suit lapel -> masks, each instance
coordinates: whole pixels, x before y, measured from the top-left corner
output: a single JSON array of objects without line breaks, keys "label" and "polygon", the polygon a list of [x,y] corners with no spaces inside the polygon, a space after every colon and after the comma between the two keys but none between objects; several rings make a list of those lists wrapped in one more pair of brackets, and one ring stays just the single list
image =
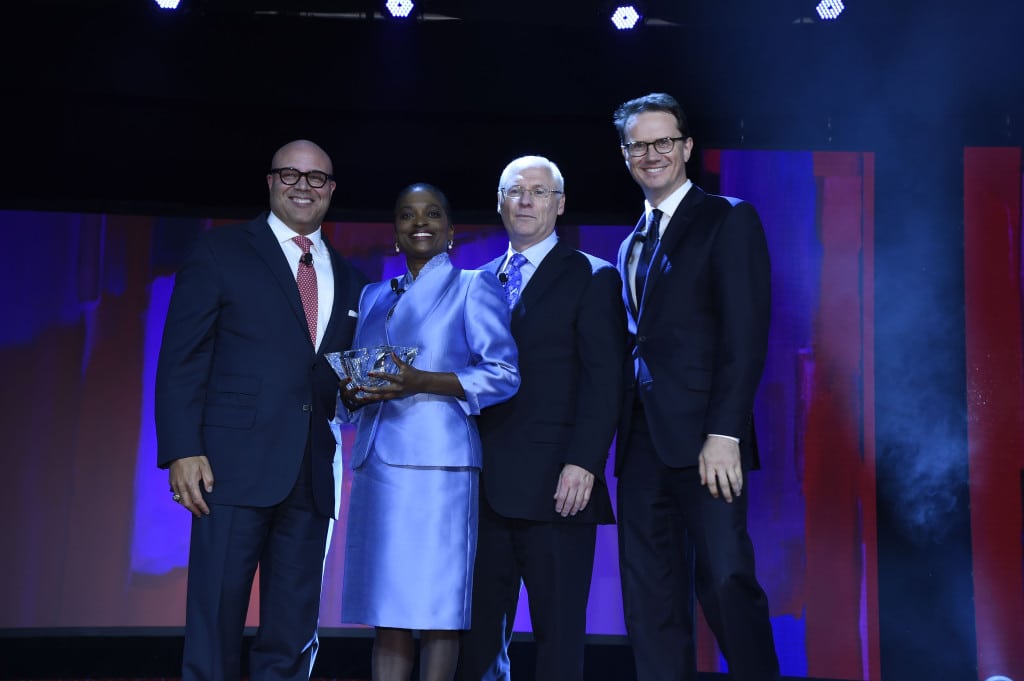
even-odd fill
[{"label": "suit lapel", "polygon": [[634,301],[631,285],[632,283],[629,273],[629,265],[634,262],[634,258],[633,254],[639,239],[645,232],[646,221],[646,217],[642,215],[632,233],[620,264],[619,269],[622,274],[624,285],[624,290],[632,317],[636,319],[638,315],[637,305]]},{"label": "suit lapel", "polygon": [[386,328],[399,330],[404,329],[414,329],[425,324],[435,309],[444,299],[444,292],[448,290],[459,277],[459,273],[450,262],[446,261],[421,274],[414,283],[396,301],[393,316],[385,322]]},{"label": "suit lapel", "polygon": [[500,271],[500,269],[506,258],[507,254],[506,253],[478,268],[486,271],[494,273],[496,277]]},{"label": "suit lapel", "polygon": [[671,256],[679,245],[689,226],[695,218],[706,194],[694,184],[690,189],[677,209],[665,231],[650,267],[640,307],[642,312],[647,301],[656,289],[662,276],[668,272],[672,266]]},{"label": "suit lapel", "polygon": [[264,216],[248,224],[248,230],[253,248],[266,265],[271,274],[281,287],[303,334],[308,337],[308,328],[297,284],[294,275],[291,271],[281,248]]},{"label": "suit lapel", "polygon": [[[500,273],[502,266],[508,258],[508,251],[481,267],[482,270],[493,272],[497,277]],[[527,288],[523,292],[517,304],[513,309],[511,313],[511,326],[513,329],[516,325],[516,318],[521,317],[524,309],[522,306],[522,296],[526,295]],[[503,291],[507,292],[507,285],[506,281],[502,281],[499,276]]]},{"label": "suit lapel", "polygon": [[542,298],[547,290],[555,283],[564,270],[560,262],[572,254],[572,249],[565,245],[559,240],[536,269],[522,293],[512,312],[512,323],[513,329],[528,310]]},{"label": "suit lapel", "polygon": [[347,313],[347,296],[343,295],[346,291],[341,287],[347,286],[348,278],[343,276],[341,265],[340,256],[331,245],[325,236],[323,242],[328,251],[332,267],[334,286],[334,293],[332,309],[318,353],[322,353],[325,347],[334,347],[327,342],[339,327],[341,320]]}]

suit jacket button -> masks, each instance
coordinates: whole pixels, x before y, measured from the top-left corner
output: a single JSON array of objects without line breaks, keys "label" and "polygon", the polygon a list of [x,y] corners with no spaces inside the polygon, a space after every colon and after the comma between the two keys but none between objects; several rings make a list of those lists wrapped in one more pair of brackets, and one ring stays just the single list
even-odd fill
[{"label": "suit jacket button", "polygon": [[646,341],[646,336],[645,336],[642,335],[637,337],[637,341],[638,343],[642,343]]},{"label": "suit jacket button", "polygon": [[302,408],[303,412],[312,412],[312,405],[310,404],[303,404]]}]

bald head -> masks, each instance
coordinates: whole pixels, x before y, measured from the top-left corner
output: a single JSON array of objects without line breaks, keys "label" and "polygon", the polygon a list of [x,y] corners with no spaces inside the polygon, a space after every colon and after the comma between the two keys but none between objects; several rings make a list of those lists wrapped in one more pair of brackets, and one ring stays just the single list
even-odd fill
[{"label": "bald head", "polygon": [[320,156],[323,160],[324,167],[319,169],[329,174],[333,174],[333,164],[327,152],[321,147],[315,143],[309,140],[300,139],[289,142],[277,150],[273,156],[271,163],[271,168],[276,168],[288,165],[281,160],[283,159],[290,158],[293,153],[305,153]]}]

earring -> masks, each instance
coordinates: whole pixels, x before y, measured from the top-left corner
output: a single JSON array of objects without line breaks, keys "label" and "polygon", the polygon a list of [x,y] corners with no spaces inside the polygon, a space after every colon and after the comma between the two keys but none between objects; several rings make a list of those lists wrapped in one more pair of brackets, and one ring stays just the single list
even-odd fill
[{"label": "earring", "polygon": [[399,253],[400,251],[399,245],[397,241],[396,241],[394,245],[394,249],[396,253]]},{"label": "earring", "polygon": [[447,244],[448,251],[449,249],[450,251],[453,247],[453,240],[449,240]]}]

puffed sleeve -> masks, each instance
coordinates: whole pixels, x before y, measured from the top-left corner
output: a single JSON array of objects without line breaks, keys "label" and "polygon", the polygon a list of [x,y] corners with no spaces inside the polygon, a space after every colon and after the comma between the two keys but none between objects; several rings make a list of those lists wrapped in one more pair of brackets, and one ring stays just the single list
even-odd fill
[{"label": "puffed sleeve", "polygon": [[471,363],[464,368],[454,371],[465,392],[465,400],[459,400],[467,414],[478,415],[482,409],[510,398],[517,392],[520,381],[518,370],[518,353],[510,328],[511,315],[502,287],[493,273],[484,271],[466,271],[462,274],[468,278],[463,318],[468,345],[471,353]]}]

